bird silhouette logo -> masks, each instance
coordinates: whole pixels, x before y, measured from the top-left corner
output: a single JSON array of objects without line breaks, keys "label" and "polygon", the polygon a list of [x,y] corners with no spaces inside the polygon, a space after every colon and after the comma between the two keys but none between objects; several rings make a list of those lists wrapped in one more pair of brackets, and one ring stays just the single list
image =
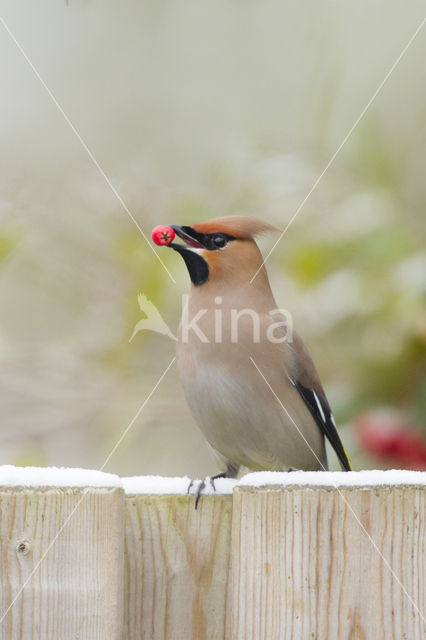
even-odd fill
[{"label": "bird silhouette logo", "polygon": [[173,340],[178,340],[172,332],[155,306],[144,294],[140,293],[138,296],[138,303],[141,310],[145,315],[147,317],[142,319],[135,325],[132,335],[129,340],[130,343],[138,332],[148,330],[153,331],[167,336]]}]

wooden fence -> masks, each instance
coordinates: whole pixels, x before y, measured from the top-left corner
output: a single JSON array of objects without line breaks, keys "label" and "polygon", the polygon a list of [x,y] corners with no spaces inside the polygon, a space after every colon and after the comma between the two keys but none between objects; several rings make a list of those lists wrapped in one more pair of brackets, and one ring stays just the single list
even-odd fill
[{"label": "wooden fence", "polygon": [[53,487],[37,489],[14,487],[0,489],[0,640],[176,640],[425,640],[426,628],[426,485],[416,483],[404,485],[341,487],[270,484],[262,487],[236,486],[233,495],[203,496],[196,512],[192,495],[125,495],[121,487],[66,488]]}]

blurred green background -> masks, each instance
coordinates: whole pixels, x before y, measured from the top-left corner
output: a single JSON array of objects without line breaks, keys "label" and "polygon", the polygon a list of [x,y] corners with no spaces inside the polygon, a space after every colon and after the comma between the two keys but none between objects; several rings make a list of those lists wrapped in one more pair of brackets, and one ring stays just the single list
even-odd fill
[{"label": "blurred green background", "polygon": [[[1,15],[147,236],[155,224],[189,224],[219,215],[246,214],[264,218],[284,228],[424,17],[424,2],[256,1],[108,1],[0,2]],[[163,249],[160,254],[177,283],[170,279],[4,27],[0,25],[1,92],[0,123],[0,463],[100,467],[170,361],[176,345],[166,337],[145,331],[128,343],[135,324],[142,316],[136,296],[141,291],[157,306],[173,331],[179,320],[182,294],[188,290],[188,275],[179,256]],[[414,41],[267,262],[278,305],[290,310],[315,359],[355,468],[410,465],[410,460],[374,455],[359,430],[377,422],[426,435],[426,249],[426,26]],[[189,413],[173,366],[107,465],[107,470],[123,474],[203,475],[216,469]],[[276,240],[261,241],[266,252]]]}]

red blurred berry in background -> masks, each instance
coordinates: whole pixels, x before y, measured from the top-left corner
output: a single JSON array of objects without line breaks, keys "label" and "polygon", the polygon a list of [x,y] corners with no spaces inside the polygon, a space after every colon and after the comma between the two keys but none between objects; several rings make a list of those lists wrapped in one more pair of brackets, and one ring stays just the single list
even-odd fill
[{"label": "red blurred berry in background", "polygon": [[421,470],[426,470],[426,439],[423,433],[410,423],[402,413],[390,410],[377,410],[360,415],[356,418],[354,423],[363,449],[376,458],[384,465],[402,468]]}]

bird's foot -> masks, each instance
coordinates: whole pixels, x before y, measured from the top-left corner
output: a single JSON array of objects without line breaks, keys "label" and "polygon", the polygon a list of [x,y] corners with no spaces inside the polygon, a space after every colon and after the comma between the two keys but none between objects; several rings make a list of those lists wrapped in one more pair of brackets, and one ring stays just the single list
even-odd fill
[{"label": "bird's foot", "polygon": [[198,504],[203,491],[207,490],[206,493],[212,493],[207,488],[208,485],[210,485],[212,491],[215,492],[216,491],[215,482],[216,479],[226,477],[226,473],[221,473],[214,476],[207,476],[202,480],[196,480],[192,479],[189,484],[187,491],[188,494],[190,494],[193,487],[195,487],[194,491],[195,501],[195,509],[197,509]]}]

